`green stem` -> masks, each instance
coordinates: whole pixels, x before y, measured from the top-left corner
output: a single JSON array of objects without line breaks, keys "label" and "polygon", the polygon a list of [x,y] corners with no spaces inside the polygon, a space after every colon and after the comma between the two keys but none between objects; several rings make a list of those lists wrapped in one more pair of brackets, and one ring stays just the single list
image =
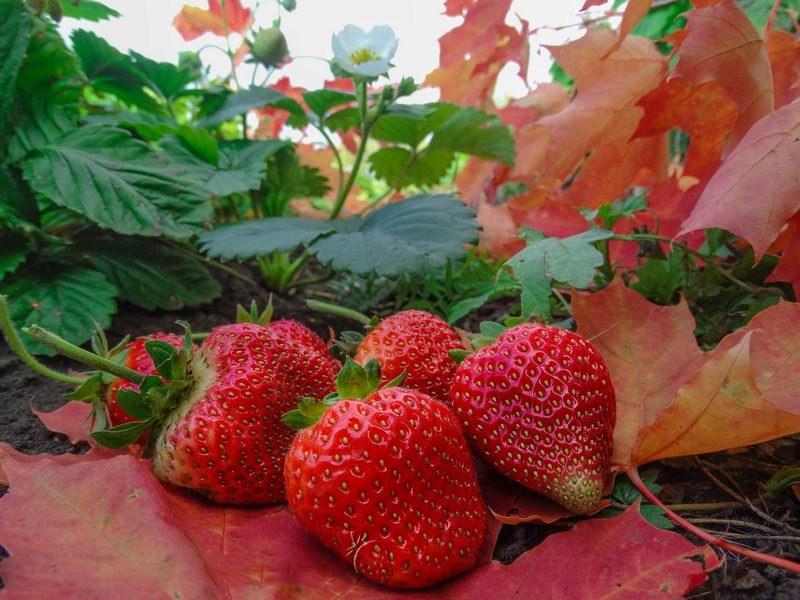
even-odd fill
[{"label": "green stem", "polygon": [[752,285],[736,277],[727,270],[713,262],[709,257],[681,242],[677,242],[667,237],[651,234],[616,234],[608,240],[623,241],[652,241],[663,242],[671,245],[678,245],[687,253],[704,261],[706,265],[720,273],[726,279],[741,289],[749,293],[757,295],[765,294],[772,295],[783,296],[782,292],[776,288],[765,288]]},{"label": "green stem", "polygon": [[87,378],[81,377],[71,376],[49,368],[38,361],[26,348],[11,320],[6,296],[0,294],[0,328],[11,350],[29,367],[38,374],[53,380],[63,383],[73,385],[81,385]]},{"label": "green stem", "polygon": [[363,313],[337,305],[312,299],[308,299],[305,304],[311,309],[319,312],[323,312],[339,316],[356,321],[366,326],[371,323],[371,319]]},{"label": "green stem", "polygon": [[73,359],[94,369],[112,374],[137,384],[141,383],[146,378],[143,374],[103,357],[83,349],[36,325],[33,325],[22,330],[41,343],[53,349],[63,356]]},{"label": "green stem", "polygon": [[311,254],[308,250],[304,250],[304,252],[296,259],[292,263],[284,274],[281,283],[281,292],[291,289],[292,285],[291,286],[292,281],[301,269],[302,270],[311,258]]},{"label": "green stem", "polygon": [[337,165],[338,176],[337,193],[342,187],[344,183],[344,167],[340,152],[327,132],[321,123],[313,123],[314,126],[320,133],[326,141],[333,152]]},{"label": "green stem", "polygon": [[730,508],[739,508],[743,506],[740,502],[730,501],[724,501],[720,502],[698,503],[685,503],[671,504],[667,505],[670,510],[677,511],[688,511],[686,512],[696,511],[700,512],[707,511],[718,511]]},{"label": "green stem", "polygon": [[323,283],[332,279],[335,275],[335,271],[330,271],[324,275],[314,278],[310,278],[298,280],[292,283],[287,288],[287,290],[291,290],[297,288],[301,288],[307,286]]},{"label": "green stem", "polygon": [[361,119],[361,137],[351,172],[344,186],[339,189],[334,205],[328,220],[333,220],[337,218],[341,211],[345,201],[356,180],[365,153],[372,122],[367,120],[367,111],[366,107],[367,99],[367,92],[366,83],[360,81],[357,85],[358,102]]}]

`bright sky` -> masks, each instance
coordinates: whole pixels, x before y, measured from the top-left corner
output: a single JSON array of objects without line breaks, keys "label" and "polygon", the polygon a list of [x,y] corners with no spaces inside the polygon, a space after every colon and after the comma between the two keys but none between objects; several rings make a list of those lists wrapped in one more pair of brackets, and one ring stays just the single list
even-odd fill
[{"label": "bright sky", "polygon": [[[438,38],[461,21],[461,17],[455,18],[443,15],[444,0],[297,0],[297,10],[283,14],[282,27],[293,56],[331,57],[330,36],[348,23],[367,28],[380,24],[387,24],[394,28],[400,42],[390,76],[394,81],[403,76],[412,76],[419,82],[438,65]],[[132,49],[156,60],[175,61],[179,52],[186,49],[197,50],[210,44],[224,45],[223,39],[207,34],[191,42],[185,42],[170,23],[185,3],[207,8],[204,0],[101,0],[123,14],[119,18],[98,23],[63,19],[62,30],[67,37],[72,30],[82,28],[97,32],[122,51]],[[581,22],[577,13],[584,0],[514,0],[511,11],[530,21],[532,28],[547,27],[532,37],[532,53],[529,78],[531,83],[549,80],[549,53],[539,47],[543,44],[561,44],[582,34],[581,27],[565,27]],[[331,75],[326,63],[310,58],[298,58],[283,70],[295,84],[307,87],[319,86]],[[524,95],[525,88],[513,67],[501,74],[497,92],[498,99]],[[227,73],[227,57],[217,49],[205,48],[201,55],[204,63],[211,65],[213,74]],[[269,26],[276,15],[275,1],[264,0],[256,16],[256,27]],[[255,5],[255,0],[244,0],[243,5],[251,7]]]}]

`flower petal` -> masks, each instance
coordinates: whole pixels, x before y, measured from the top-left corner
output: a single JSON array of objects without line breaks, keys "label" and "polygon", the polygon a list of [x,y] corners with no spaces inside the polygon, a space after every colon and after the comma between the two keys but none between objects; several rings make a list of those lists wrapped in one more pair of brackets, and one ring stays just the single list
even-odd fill
[{"label": "flower petal", "polygon": [[366,35],[368,42],[368,47],[381,57],[382,59],[391,60],[397,49],[399,41],[394,31],[390,26],[384,25],[380,25],[372,28]]},{"label": "flower petal", "polygon": [[377,77],[386,73],[391,66],[389,60],[385,59],[381,59],[379,60],[373,60],[365,62],[351,68],[344,68],[351,73],[370,77]]}]

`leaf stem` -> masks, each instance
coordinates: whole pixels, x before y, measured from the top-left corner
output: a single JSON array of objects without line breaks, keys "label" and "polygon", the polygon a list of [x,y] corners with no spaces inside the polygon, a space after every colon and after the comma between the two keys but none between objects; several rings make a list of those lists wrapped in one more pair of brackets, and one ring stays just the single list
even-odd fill
[{"label": "leaf stem", "polygon": [[138,384],[145,379],[144,375],[125,366],[91,352],[85,350],[67,341],[53,333],[35,325],[23,329],[26,333],[41,343],[55,350],[63,356],[70,358],[97,370],[109,373]]},{"label": "leaf stem", "polygon": [[658,499],[640,478],[638,471],[635,467],[628,470],[626,474],[631,482],[648,501],[662,509],[668,518],[688,532],[708,543],[728,551],[750,558],[755,561],[773,565],[800,574],[800,563],[747,548],[720,538],[694,525],[676,513]]},{"label": "leaf stem", "polygon": [[354,184],[359,172],[360,168],[365,152],[371,127],[373,121],[367,119],[367,88],[365,82],[359,81],[357,85],[357,94],[359,110],[361,118],[361,137],[350,174],[346,181],[345,185],[338,190],[337,196],[330,214],[329,220],[333,220],[337,218],[341,211],[345,201]]},{"label": "leaf stem", "polygon": [[366,326],[371,323],[370,317],[358,311],[333,304],[312,299],[308,299],[305,304],[311,309],[319,312],[323,312],[339,316],[356,321]]},{"label": "leaf stem", "polygon": [[0,328],[9,347],[25,364],[38,374],[58,382],[73,385],[79,385],[86,381],[86,377],[71,376],[52,369],[46,366],[40,362],[28,351],[18,333],[11,319],[6,296],[0,294]]}]

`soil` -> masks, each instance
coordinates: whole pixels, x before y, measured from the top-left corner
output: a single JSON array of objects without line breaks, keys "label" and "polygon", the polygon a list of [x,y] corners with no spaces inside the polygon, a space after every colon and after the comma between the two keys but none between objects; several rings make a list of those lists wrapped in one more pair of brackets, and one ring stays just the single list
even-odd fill
[{"label": "soil", "polygon": [[[661,499],[670,504],[732,502],[735,496],[749,500],[756,509],[742,504],[722,509],[682,511],[683,516],[703,521],[700,526],[727,536],[737,543],[800,561],[800,501],[791,492],[779,500],[763,497],[761,487],[781,466],[800,466],[800,446],[795,439],[783,439],[740,451],[663,462],[650,466],[660,469],[658,483],[662,485]],[[65,386],[42,378],[33,373],[0,342],[0,439],[27,453],[85,452],[86,444],[73,445],[62,435],[48,431],[30,410],[31,405],[41,410],[53,410],[64,403]],[[108,332],[112,344],[127,334],[134,336],[160,330],[181,331],[174,321],[181,319],[190,322],[194,331],[204,331],[232,320],[238,303],[249,305],[252,298],[263,306],[269,297],[265,291],[229,276],[219,278],[226,292],[210,306],[176,312],[148,312],[129,305],[122,305]],[[800,577],[774,567],[760,564],[728,554],[724,566],[712,573],[708,582],[690,593],[689,598],[698,599],[800,600]],[[493,557],[507,563],[553,534],[569,526],[563,523],[552,526],[503,526]],[[301,296],[274,299],[276,318],[293,318],[304,322],[326,338],[334,331],[359,328],[351,322],[308,310]],[[61,370],[73,366],[58,358],[44,361]],[[492,310],[502,311],[503,307],[497,304],[482,313],[481,320],[493,318]]]}]

